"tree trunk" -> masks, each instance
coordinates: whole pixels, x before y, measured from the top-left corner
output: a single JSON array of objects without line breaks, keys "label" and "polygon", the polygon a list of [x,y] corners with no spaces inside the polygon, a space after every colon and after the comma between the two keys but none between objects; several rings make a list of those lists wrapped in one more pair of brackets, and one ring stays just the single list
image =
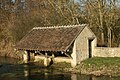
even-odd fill
[{"label": "tree trunk", "polygon": [[103,46],[104,44],[104,38],[103,25],[103,19],[102,6],[102,1],[100,0],[98,0],[99,13],[100,19],[100,24],[101,36],[101,42]]},{"label": "tree trunk", "polygon": [[108,46],[111,47],[112,45],[112,35],[111,28],[108,27]]}]

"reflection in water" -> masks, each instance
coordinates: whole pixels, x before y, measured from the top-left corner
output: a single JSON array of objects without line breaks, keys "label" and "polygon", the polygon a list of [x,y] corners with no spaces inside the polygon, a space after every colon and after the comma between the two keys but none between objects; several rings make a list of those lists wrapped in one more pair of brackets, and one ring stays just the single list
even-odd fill
[{"label": "reflection in water", "polygon": [[13,58],[10,58],[0,57],[0,64],[4,65],[5,63],[5,65],[10,64],[18,64],[20,60],[17,60]]},{"label": "reflection in water", "polygon": [[71,80],[77,80],[77,75],[75,74],[71,74]]},{"label": "reflection in water", "polygon": [[49,74],[47,69],[43,70],[45,71],[44,74],[45,78],[49,78],[48,77]]},{"label": "reflection in water", "polygon": [[23,65],[24,67],[24,74],[25,80],[29,80],[30,72],[29,66],[27,65]]},{"label": "reflection in water", "polygon": [[92,76],[83,75],[77,74],[71,74],[71,80],[93,80],[92,77]]},{"label": "reflection in water", "polygon": [[24,76],[27,77],[29,76],[29,71],[28,70],[24,70]]},{"label": "reflection in water", "polygon": [[97,77],[92,75],[90,76],[77,74],[71,74],[71,80],[120,80],[120,77],[115,77],[105,76],[101,76]]},{"label": "reflection in water", "polygon": [[120,77],[115,77],[103,76],[99,77],[91,76],[76,74],[70,73],[64,73],[54,68],[47,68],[35,65],[34,63],[26,64],[21,64],[23,65],[18,64],[18,60],[13,59],[9,58],[5,58],[1,57],[3,58],[0,57],[0,63],[2,66],[0,68],[0,80],[120,80]]}]

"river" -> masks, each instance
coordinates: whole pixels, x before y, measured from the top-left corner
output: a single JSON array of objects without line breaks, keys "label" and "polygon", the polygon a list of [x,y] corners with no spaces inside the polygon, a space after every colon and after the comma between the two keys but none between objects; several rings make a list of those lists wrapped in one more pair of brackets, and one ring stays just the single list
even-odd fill
[{"label": "river", "polygon": [[16,59],[10,58],[8,58],[0,57],[0,80],[120,80],[120,77],[116,77],[104,76],[96,77],[91,75],[91,76],[72,73],[64,73],[60,71],[53,68],[46,68],[42,66],[38,66],[33,63],[27,64],[18,64],[20,61]]}]

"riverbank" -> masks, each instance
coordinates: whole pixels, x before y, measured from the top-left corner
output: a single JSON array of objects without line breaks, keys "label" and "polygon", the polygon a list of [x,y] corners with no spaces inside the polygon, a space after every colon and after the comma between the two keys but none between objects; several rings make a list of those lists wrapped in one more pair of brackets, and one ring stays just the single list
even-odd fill
[{"label": "riverbank", "polygon": [[[19,60],[17,59],[5,57],[0,57],[0,63],[2,66],[0,68],[0,80],[29,80],[27,79],[36,80],[40,80],[38,79],[43,80],[120,80],[120,77],[103,76],[98,77],[91,75],[83,75],[79,73],[80,70],[75,69],[71,68],[71,65],[67,63],[63,62],[64,63],[56,63],[48,67],[44,67],[44,66],[40,64],[43,64],[43,61],[35,63],[36,62],[31,62],[27,64],[22,63],[18,62]],[[75,71],[76,70],[78,71]]]},{"label": "riverbank", "polygon": [[22,59],[22,54],[20,54],[24,51],[17,51],[13,49],[15,48],[10,47],[12,48],[0,50],[0,56],[3,57],[7,57],[19,59]]},{"label": "riverbank", "polygon": [[78,66],[77,65],[78,69],[81,69],[81,73],[84,74],[92,75],[99,76],[105,75],[112,76],[120,76],[120,58],[116,57],[112,57],[104,58],[96,57],[98,58],[91,58],[86,60],[80,63],[82,64]]},{"label": "riverbank", "polygon": [[58,70],[60,70],[67,73],[77,73],[89,75],[102,76],[106,75],[107,76],[111,76],[116,77],[120,76],[120,58],[116,57],[102,58],[98,57],[100,58],[91,58],[81,62],[82,63],[74,68],[72,68],[70,64],[64,62],[62,63],[55,63],[51,66],[48,68],[54,68]]},{"label": "riverbank", "polygon": [[[57,71],[59,71],[65,73],[73,73],[82,74],[89,75],[100,76],[104,76],[104,75],[113,77],[117,77],[119,76],[120,78],[120,58],[116,57],[103,58],[99,57],[94,57],[96,58],[91,58],[83,61],[78,65],[74,68],[72,68],[70,63],[63,62],[59,63],[54,63],[50,66],[46,67],[46,68],[51,70],[52,69],[53,69]],[[41,60],[38,62],[34,62],[36,63],[31,62],[34,64],[42,67],[45,68],[44,66],[44,62],[45,61]],[[24,64],[23,61],[19,61],[16,63],[20,64]],[[10,61],[10,62],[14,63],[11,61]],[[2,66],[1,64],[0,67]]]}]

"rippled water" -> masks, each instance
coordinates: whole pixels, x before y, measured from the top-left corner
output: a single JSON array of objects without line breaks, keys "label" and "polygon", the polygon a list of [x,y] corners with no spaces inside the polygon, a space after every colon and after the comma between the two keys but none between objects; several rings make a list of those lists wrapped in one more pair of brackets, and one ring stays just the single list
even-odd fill
[{"label": "rippled water", "polygon": [[20,61],[12,58],[6,58],[0,57],[0,80],[120,80],[120,77],[115,77],[103,76],[99,77],[91,76],[76,74],[68,73],[64,73],[56,69],[52,68],[47,68],[40,66],[35,65],[34,63],[26,64],[21,64],[23,65],[18,64],[19,62]]}]

